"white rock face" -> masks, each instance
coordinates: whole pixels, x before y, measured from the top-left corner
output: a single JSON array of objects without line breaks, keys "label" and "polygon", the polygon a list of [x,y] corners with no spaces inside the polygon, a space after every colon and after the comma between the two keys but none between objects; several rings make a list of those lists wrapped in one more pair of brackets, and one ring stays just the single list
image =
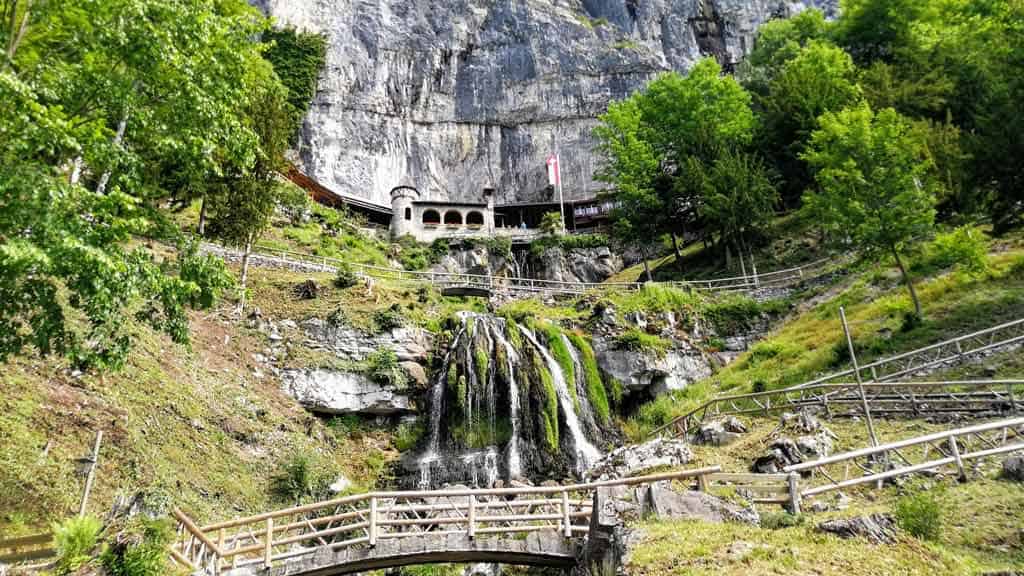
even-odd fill
[{"label": "white rock face", "polygon": [[327,414],[338,414],[355,413],[377,415],[388,415],[410,411],[414,408],[409,397],[396,391],[383,387],[361,374],[320,369],[290,369],[282,371],[281,375],[284,391],[310,411]]},{"label": "white rock face", "polygon": [[836,0],[251,0],[281,24],[324,33],[328,39],[327,59],[317,94],[306,119],[299,152],[306,172],[333,190],[389,206],[389,190],[402,184],[416,187],[425,199],[478,200],[485,183],[497,186],[496,202],[553,200],[553,192],[547,190],[545,158],[557,149],[561,154],[565,199],[593,198],[600,187],[592,178],[600,160],[594,156],[592,130],[609,103],[627,96],[661,71],[687,71],[702,55],[713,54],[728,67],[751,49],[756,28],[772,17],[787,16],[814,4],[834,13]]},{"label": "white rock face", "polygon": [[681,390],[693,383],[710,376],[712,372],[710,363],[700,352],[693,350],[669,349],[662,358],[653,354],[612,348],[611,343],[603,339],[595,338],[593,343],[596,359],[600,369],[623,384],[626,393],[648,389],[651,394],[656,396],[671,390]]},{"label": "white rock face", "polygon": [[302,322],[301,326],[308,338],[316,344],[330,349],[341,359],[360,361],[381,348],[388,348],[394,351],[400,361],[425,362],[432,343],[432,335],[423,329],[412,327],[402,327],[379,334],[367,334],[357,329],[347,326],[338,326],[321,319],[313,318]]}]

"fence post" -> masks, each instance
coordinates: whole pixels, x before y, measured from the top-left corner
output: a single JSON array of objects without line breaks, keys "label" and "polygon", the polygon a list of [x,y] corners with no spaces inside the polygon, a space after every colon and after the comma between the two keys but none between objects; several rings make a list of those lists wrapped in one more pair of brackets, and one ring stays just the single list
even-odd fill
[{"label": "fence post", "polygon": [[708,484],[708,479],[705,474],[701,474],[697,476],[698,486],[698,490],[702,492],[708,492],[709,485]]},{"label": "fence post", "polygon": [[845,313],[845,309],[841,306],[839,309],[842,326],[844,331],[857,383],[867,428],[872,446],[878,446],[879,444],[874,427],[871,413],[864,388],[860,370],[856,356],[851,335]]},{"label": "fence post", "polygon": [[103,435],[103,431],[99,429],[96,433],[95,440],[89,463],[89,467],[81,501],[78,516],[81,517],[85,515],[90,494],[95,478],[95,472],[98,462],[100,447]]},{"label": "fence post", "polygon": [[796,472],[791,472],[788,478],[788,482],[790,501],[790,512],[795,515],[799,515],[801,512],[801,496],[799,490],[799,474]]},{"label": "fence post", "polygon": [[470,494],[468,497],[468,536],[471,540],[475,537],[476,501],[474,494]]},{"label": "fence post", "polygon": [[377,536],[376,532],[377,526],[377,501],[376,496],[371,496],[370,501],[370,509],[368,533],[368,542],[370,547],[375,547]]},{"label": "fence post", "polygon": [[967,478],[959,450],[956,437],[952,435],[949,439],[950,448],[954,458],[958,471],[960,481],[966,481]]},{"label": "fence post", "polygon": [[264,567],[268,569],[272,567],[272,552],[273,530],[274,522],[272,517],[266,519],[266,530],[264,550]]},{"label": "fence post", "polygon": [[568,491],[563,490],[561,494],[561,503],[564,534],[566,538],[572,538],[572,527],[569,502]]}]

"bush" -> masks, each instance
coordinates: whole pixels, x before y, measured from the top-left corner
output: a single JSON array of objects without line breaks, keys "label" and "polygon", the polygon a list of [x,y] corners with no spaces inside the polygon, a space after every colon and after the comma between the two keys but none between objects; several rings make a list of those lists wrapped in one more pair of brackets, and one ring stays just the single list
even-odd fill
[{"label": "bush", "polygon": [[330,484],[336,476],[334,466],[316,455],[300,452],[290,456],[287,460],[280,465],[280,469],[273,479],[272,490],[280,499],[297,504],[322,500],[327,496]]},{"label": "bush", "polygon": [[69,518],[61,523],[55,523],[52,528],[57,557],[56,573],[61,574],[66,574],[76,571],[90,561],[92,551],[96,548],[102,527],[100,520],[91,516]]},{"label": "bush", "polygon": [[354,286],[358,283],[359,278],[348,263],[341,263],[338,267],[337,272],[333,281],[336,288],[345,289]]},{"label": "bush", "polygon": [[401,452],[406,452],[416,447],[426,430],[424,424],[420,418],[414,421],[401,423],[396,430],[393,439],[393,443],[396,449]]},{"label": "bush", "polygon": [[405,387],[408,383],[408,376],[403,368],[399,365],[399,361],[395,352],[389,348],[380,348],[367,357],[367,363],[366,374],[375,382],[385,385],[401,388]]},{"label": "bush", "polygon": [[201,309],[208,309],[214,306],[223,290],[230,288],[234,285],[234,278],[227,269],[223,260],[211,254],[201,254],[198,250],[199,242],[193,242],[186,247],[180,260],[179,276],[181,280],[194,284],[195,288],[189,299],[189,305],[194,308]]},{"label": "bush", "polygon": [[798,526],[802,525],[805,521],[805,517],[801,515],[795,515],[788,512],[768,512],[761,515],[761,521],[760,526],[764,529],[773,530]]},{"label": "bush", "polygon": [[543,215],[540,225],[540,229],[544,234],[551,235],[555,235],[561,233],[563,229],[562,218],[561,214],[558,212],[548,212]]},{"label": "bush", "polygon": [[928,540],[936,540],[940,534],[942,525],[941,506],[934,494],[923,490],[901,497],[897,503],[895,513],[898,525],[905,531],[918,538]]},{"label": "bush", "polygon": [[982,233],[968,226],[961,226],[948,233],[938,234],[931,244],[927,247],[924,261],[920,263],[918,267],[926,269],[944,269],[955,265],[971,275],[984,275],[989,269],[987,260],[988,244]]},{"label": "bush", "polygon": [[378,310],[373,313],[371,321],[377,333],[381,333],[390,331],[401,327],[404,323],[404,319],[399,306],[396,303],[389,308],[382,310]]},{"label": "bush", "polygon": [[173,530],[169,521],[165,519],[143,520],[141,526],[141,539],[137,541],[132,538],[121,538],[106,550],[101,557],[102,564],[110,576],[160,576],[167,573],[167,548],[173,539]]},{"label": "bush", "polygon": [[614,343],[614,348],[640,352],[650,352],[655,354],[660,357],[664,356],[670,346],[670,342],[663,338],[645,333],[635,328],[627,331],[615,338]]}]

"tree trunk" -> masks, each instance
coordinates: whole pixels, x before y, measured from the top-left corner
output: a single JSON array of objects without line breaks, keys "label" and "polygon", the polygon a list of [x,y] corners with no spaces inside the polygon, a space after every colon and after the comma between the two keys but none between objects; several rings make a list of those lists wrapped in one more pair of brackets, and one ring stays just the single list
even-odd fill
[{"label": "tree trunk", "polygon": [[[128,116],[127,112],[125,112],[119,121],[113,141],[114,146],[120,146],[123,140]],[[97,194],[102,195],[104,194],[111,175],[111,170],[108,170],[103,173],[97,187]]]},{"label": "tree trunk", "polygon": [[923,315],[921,305],[912,281],[904,265],[897,249],[895,245],[891,245],[891,249],[905,284],[911,296],[915,311],[915,313],[919,319],[923,319]]},{"label": "tree trunk", "polygon": [[237,311],[240,315],[243,312],[246,300],[246,287],[249,263],[251,253],[254,240],[255,234],[250,234],[246,242],[241,264],[240,291],[240,296]]},{"label": "tree trunk", "polygon": [[198,229],[198,234],[201,238],[205,235],[206,213],[206,196],[204,195],[201,199],[201,206],[199,218]]},{"label": "tree trunk", "polygon": [[678,239],[676,233],[671,231],[671,236],[673,247],[674,252],[677,264],[681,264],[682,258],[678,243]]},{"label": "tree trunk", "polygon": [[732,270],[732,255],[730,246],[729,242],[721,242],[724,251],[725,261],[725,266],[727,270]]},{"label": "tree trunk", "polygon": [[32,0],[27,0],[20,25],[16,25],[17,5],[16,1],[11,12],[10,35],[10,39],[7,49],[7,64],[12,65],[18,47],[26,32],[32,5]]},{"label": "tree trunk", "polygon": [[651,283],[652,279],[652,276],[648,261],[648,255],[647,250],[643,249],[642,251],[642,257],[643,265],[645,273],[646,281]]}]

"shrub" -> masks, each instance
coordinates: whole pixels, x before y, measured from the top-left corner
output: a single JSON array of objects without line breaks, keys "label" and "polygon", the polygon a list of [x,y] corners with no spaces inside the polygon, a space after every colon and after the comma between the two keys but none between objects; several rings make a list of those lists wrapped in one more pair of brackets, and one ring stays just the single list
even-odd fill
[{"label": "shrub", "polygon": [[366,373],[374,382],[395,387],[402,388],[408,384],[408,376],[405,371],[400,365],[397,355],[394,351],[389,348],[380,348],[367,357],[367,362]]},{"label": "shrub", "polygon": [[627,331],[616,337],[614,341],[614,348],[640,352],[649,352],[661,357],[665,355],[670,345],[670,341],[655,335],[651,335],[634,328]]},{"label": "shrub", "polygon": [[56,569],[57,574],[67,574],[75,571],[89,562],[91,557],[91,552],[96,548],[102,527],[100,520],[91,516],[69,518],[61,523],[56,523],[52,526],[54,541],[58,559]]},{"label": "shrub", "polygon": [[338,267],[337,272],[333,281],[335,286],[340,289],[345,289],[354,286],[358,283],[358,277],[351,267],[348,263],[341,263]]},{"label": "shrub", "polygon": [[563,230],[562,217],[559,212],[548,212],[543,215],[540,225],[540,229],[544,234],[551,235],[559,234]]},{"label": "shrub", "polygon": [[160,576],[167,573],[167,548],[173,539],[173,530],[169,521],[165,519],[142,520],[141,529],[141,541],[130,538],[121,538],[103,552],[101,560],[106,571],[110,576]]},{"label": "shrub", "polygon": [[801,515],[796,515],[784,511],[780,512],[768,512],[761,515],[761,520],[760,524],[761,528],[766,529],[773,530],[798,526],[802,525],[805,521],[805,517]]},{"label": "shrub", "polygon": [[420,418],[414,421],[401,423],[397,428],[393,438],[393,442],[396,449],[401,452],[405,452],[414,448],[419,442],[426,430],[424,424]]},{"label": "shrub", "polygon": [[304,502],[310,502],[323,499],[328,493],[329,486],[335,475],[334,466],[325,462],[318,456],[300,452],[291,455],[288,459],[281,464],[278,473],[274,476],[272,487],[273,491],[280,499],[298,504]]},{"label": "shrub", "polygon": [[223,290],[230,288],[234,285],[234,278],[227,269],[223,260],[211,254],[201,254],[198,250],[199,242],[193,242],[187,246],[181,257],[179,275],[181,280],[194,284],[195,290],[190,294],[189,303],[193,308],[202,309],[208,309],[214,306]]},{"label": "shrub", "polygon": [[984,275],[989,269],[987,260],[988,244],[981,232],[967,226],[961,226],[950,232],[938,234],[927,248],[924,261],[920,263],[918,267],[926,269],[944,269],[955,265],[971,275]]},{"label": "shrub", "polygon": [[389,308],[375,311],[372,316],[372,323],[376,331],[379,333],[387,332],[400,327],[404,324],[404,319],[399,306],[396,304]]},{"label": "shrub", "polygon": [[895,513],[898,524],[901,528],[917,538],[928,540],[933,540],[937,539],[941,531],[942,524],[941,507],[937,499],[932,493],[922,490],[899,498],[897,503]]}]

